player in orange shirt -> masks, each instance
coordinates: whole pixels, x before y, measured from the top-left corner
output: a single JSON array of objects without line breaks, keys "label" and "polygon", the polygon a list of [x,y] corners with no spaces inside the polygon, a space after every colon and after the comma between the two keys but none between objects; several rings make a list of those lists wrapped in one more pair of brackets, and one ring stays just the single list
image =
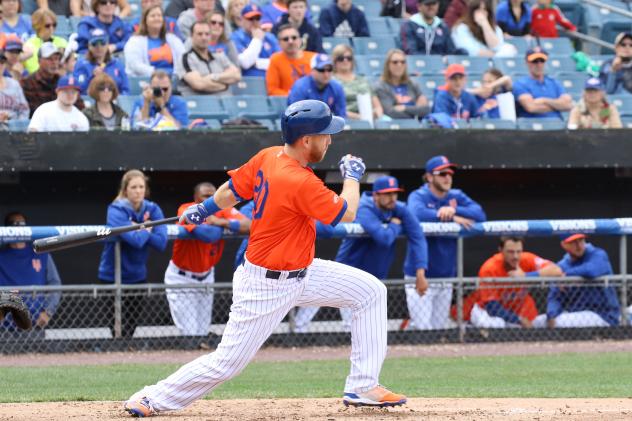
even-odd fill
[{"label": "player in orange shirt", "polygon": [[282,51],[276,52],[271,56],[269,66],[266,73],[266,82],[268,95],[273,96],[287,96],[295,81],[302,77],[310,74],[311,70],[311,61],[316,52],[302,51],[301,46],[302,41],[297,29],[293,26],[289,24],[280,26],[277,36]]},{"label": "player in orange shirt", "polygon": [[[214,268],[221,258],[225,242],[221,238],[225,227],[232,232],[244,233],[249,231],[250,221],[232,207],[220,211],[208,217],[203,225],[183,224],[185,229],[196,239],[175,240],[173,248],[173,254],[165,273],[165,284],[172,285],[178,285],[195,283],[210,284],[215,283]],[[180,288],[166,290],[172,318],[182,335],[207,336],[211,324],[213,304],[213,292],[205,289],[187,289]],[[211,197],[216,192],[216,187],[212,183],[204,182],[194,186],[194,202],[182,204],[178,210],[178,215],[182,215],[188,207]]]},{"label": "player in orange shirt", "polygon": [[362,159],[346,154],[339,163],[343,182],[342,192],[338,194],[327,188],[307,165],[323,161],[331,140],[331,135],[344,130],[344,119],[333,115],[326,103],[315,100],[303,100],[289,105],[282,116],[282,135],[285,145],[263,149],[238,169],[229,171],[230,180],[222,185],[214,196],[185,210],[183,217],[189,223],[200,224],[211,214],[234,205],[240,201],[254,199],[250,239],[243,264],[238,267],[233,277],[233,302],[226,327],[216,351],[188,363],[167,378],[134,394],[125,404],[125,410],[136,416],[150,416],[161,412],[184,408],[241,372],[291,309],[296,306],[329,306],[351,310],[351,370],[346,381],[343,398],[345,405],[386,407],[405,404],[406,397],[392,392],[379,384],[379,376],[387,348],[387,325],[386,286],[373,275],[342,263],[314,258],[316,232],[315,221],[333,225],[355,220],[360,197],[359,182],[366,169]]}]

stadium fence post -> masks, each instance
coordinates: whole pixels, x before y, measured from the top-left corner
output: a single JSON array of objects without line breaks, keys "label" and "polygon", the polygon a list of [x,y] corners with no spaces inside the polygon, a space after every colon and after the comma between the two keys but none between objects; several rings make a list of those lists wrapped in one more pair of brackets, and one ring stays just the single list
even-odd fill
[{"label": "stadium fence post", "polygon": [[457,277],[458,281],[457,286],[457,324],[459,331],[459,342],[464,343],[465,341],[465,325],[463,319],[463,250],[463,244],[464,238],[460,236],[457,241]]},{"label": "stadium fence post", "polygon": [[622,326],[627,326],[629,323],[627,307],[628,307],[627,298],[627,285],[628,281],[627,274],[627,235],[622,235],[620,238],[620,245],[619,249],[620,259],[620,273],[622,276],[621,294],[620,299],[621,304],[622,322]]},{"label": "stadium fence post", "polygon": [[114,280],[116,288],[115,290],[114,309],[114,337],[119,339],[122,335],[121,313],[122,289],[121,290],[122,283],[121,260],[121,248],[120,241],[115,241],[114,266]]}]

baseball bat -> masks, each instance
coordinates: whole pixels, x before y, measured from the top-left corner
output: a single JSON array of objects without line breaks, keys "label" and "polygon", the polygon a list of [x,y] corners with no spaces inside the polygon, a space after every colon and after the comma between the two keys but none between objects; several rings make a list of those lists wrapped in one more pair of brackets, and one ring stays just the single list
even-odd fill
[{"label": "baseball bat", "polygon": [[36,240],[33,243],[33,248],[36,253],[43,253],[56,251],[87,244],[100,241],[107,238],[128,232],[178,221],[180,217],[177,216],[144,223],[127,226],[112,228],[107,227],[97,230],[79,233],[54,236]]}]

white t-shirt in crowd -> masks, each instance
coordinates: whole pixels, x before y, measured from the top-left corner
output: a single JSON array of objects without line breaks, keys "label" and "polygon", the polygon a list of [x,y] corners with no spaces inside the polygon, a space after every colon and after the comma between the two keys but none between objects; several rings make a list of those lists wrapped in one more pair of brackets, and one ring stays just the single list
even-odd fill
[{"label": "white t-shirt in crowd", "polygon": [[42,104],[36,109],[32,117],[27,131],[48,132],[61,132],[84,131],[89,131],[89,122],[86,116],[77,108],[73,106],[71,111],[66,111],[62,110],[56,100]]}]

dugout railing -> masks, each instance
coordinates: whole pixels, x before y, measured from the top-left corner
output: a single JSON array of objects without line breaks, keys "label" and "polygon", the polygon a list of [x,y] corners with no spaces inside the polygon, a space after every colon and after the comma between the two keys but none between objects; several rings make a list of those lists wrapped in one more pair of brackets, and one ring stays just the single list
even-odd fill
[{"label": "dugout railing", "polygon": [[[455,224],[421,224],[428,236],[457,236],[457,277],[452,279],[432,279],[430,284],[438,290],[452,289],[449,307],[439,311],[450,315],[443,328],[435,329],[415,326],[411,320],[417,304],[407,302],[406,286],[412,284],[401,279],[386,280],[388,295],[388,326],[390,343],[444,343],[531,340],[566,340],[632,337],[630,325],[630,277],[627,266],[627,236],[632,228],[632,219],[605,220],[495,221],[475,225],[473,229],[465,231]],[[112,285],[99,284],[21,287],[20,291],[27,300],[44,299],[53,294],[62,295],[58,310],[47,327],[26,332],[17,332],[7,320],[0,328],[0,353],[124,350],[130,349],[172,349],[213,348],[218,342],[228,317],[232,293],[232,283],[220,282],[210,285],[195,283],[175,286],[160,284],[120,285],[120,256],[118,251],[115,256],[117,282]],[[508,282],[506,278],[496,280],[463,276],[463,241],[467,236],[532,235],[544,236],[570,232],[619,235],[619,274],[589,280],[581,278],[514,278],[510,287],[516,289],[522,287],[530,295],[539,314],[545,313],[548,292],[553,285],[568,288],[613,288],[619,303],[617,322],[608,326],[586,326],[567,328],[525,328],[512,323],[502,328],[491,325],[477,325],[471,321],[470,295],[490,282]],[[293,309],[266,344],[283,346],[338,345],[349,343],[349,327],[336,309],[322,308],[309,324],[297,326],[297,311]],[[212,319],[206,335],[186,335],[175,326],[171,316],[167,294],[195,294],[213,292]],[[75,232],[95,227],[0,227],[0,242],[29,241],[62,232]],[[340,224],[329,236],[336,237],[365,235],[358,224]],[[168,229],[170,239],[187,237],[175,224]],[[14,288],[0,286],[1,291]]]}]

